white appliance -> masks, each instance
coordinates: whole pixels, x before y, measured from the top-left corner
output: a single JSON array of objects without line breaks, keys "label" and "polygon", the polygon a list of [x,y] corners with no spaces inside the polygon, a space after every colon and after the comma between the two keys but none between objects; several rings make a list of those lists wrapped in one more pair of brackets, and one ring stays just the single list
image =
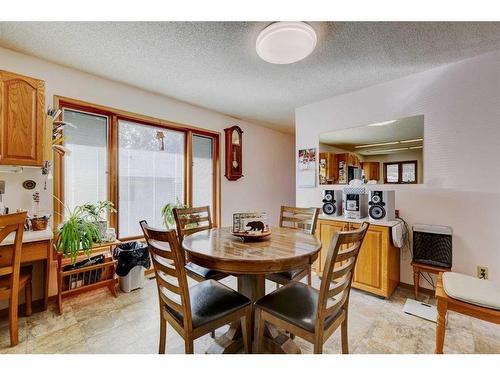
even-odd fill
[{"label": "white appliance", "polygon": [[378,221],[395,221],[395,191],[389,191],[373,190],[369,192],[369,200],[368,204],[369,206],[368,213],[371,220]]},{"label": "white appliance", "polygon": [[343,199],[344,203],[343,205],[344,211],[344,217],[350,219],[361,219],[366,217],[368,212],[368,196],[366,193],[362,193],[348,192],[344,191]]}]

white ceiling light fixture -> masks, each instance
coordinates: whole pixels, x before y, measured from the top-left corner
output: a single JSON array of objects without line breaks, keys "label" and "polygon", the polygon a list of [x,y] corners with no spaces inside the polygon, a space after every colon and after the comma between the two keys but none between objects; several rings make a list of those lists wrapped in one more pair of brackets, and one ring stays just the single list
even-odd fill
[{"label": "white ceiling light fixture", "polygon": [[302,60],[313,52],[317,42],[317,38],[316,33],[311,26],[303,22],[276,22],[263,29],[256,40],[256,49],[257,53],[264,61],[275,64],[290,64]]}]

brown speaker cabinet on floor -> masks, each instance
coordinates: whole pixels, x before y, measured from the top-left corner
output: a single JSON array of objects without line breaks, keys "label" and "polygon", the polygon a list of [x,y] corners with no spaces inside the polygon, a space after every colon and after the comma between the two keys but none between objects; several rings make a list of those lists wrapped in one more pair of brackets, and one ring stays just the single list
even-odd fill
[{"label": "brown speaker cabinet on floor", "polygon": [[[400,249],[396,248],[392,243],[391,227],[381,225],[371,224],[366,235],[357,260],[353,278],[352,287],[387,298],[389,298],[399,283],[400,277]],[[316,272],[321,278],[324,264],[327,257],[327,252],[332,238],[335,233],[341,231],[349,231],[359,228],[362,224],[346,221],[340,217],[333,219],[319,219],[316,232],[316,236],[322,241],[322,249],[318,258],[314,266]]]},{"label": "brown speaker cabinet on floor", "polygon": [[[115,276],[116,262],[113,258],[112,254],[115,247],[121,243],[119,240],[114,242],[97,244],[91,249],[90,256],[104,255],[104,262],[71,270],[63,271],[64,267],[72,264],[71,259],[63,257],[61,253],[57,253],[58,271],[58,286],[57,305],[59,314],[63,314],[63,298],[72,296],[102,287],[108,287],[113,296],[117,297],[116,286],[117,280]],[[78,256],[76,262],[88,259],[87,255],[82,250],[82,254]]]}]

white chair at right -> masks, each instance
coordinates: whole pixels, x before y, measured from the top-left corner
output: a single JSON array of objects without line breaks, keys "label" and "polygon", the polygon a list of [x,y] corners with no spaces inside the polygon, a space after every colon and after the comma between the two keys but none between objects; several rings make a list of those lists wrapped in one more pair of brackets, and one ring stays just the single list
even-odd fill
[{"label": "white chair at right", "polygon": [[444,342],[446,325],[446,315],[448,310],[453,311],[493,323],[500,324],[500,286],[488,280],[482,280],[469,276],[453,272],[439,273],[436,291],[437,307],[438,313],[436,333],[436,341],[435,354],[442,354]]}]

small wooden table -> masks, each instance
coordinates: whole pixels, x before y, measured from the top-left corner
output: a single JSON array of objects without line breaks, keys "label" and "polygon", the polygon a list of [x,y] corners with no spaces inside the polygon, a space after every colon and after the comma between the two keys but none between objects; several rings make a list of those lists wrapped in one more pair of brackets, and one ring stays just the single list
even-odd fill
[{"label": "small wooden table", "polygon": [[432,273],[438,275],[443,272],[447,272],[451,271],[451,268],[435,266],[414,262],[412,260],[411,265],[413,268],[414,290],[415,292],[415,298],[417,301],[419,297],[419,293],[420,273],[425,272]]},{"label": "small wooden table", "polygon": [[[49,227],[47,230],[41,231],[25,231],[24,234],[21,255],[21,265],[28,263],[39,261],[43,261],[44,272],[43,279],[43,310],[48,309],[49,291],[49,284],[52,249],[52,235],[51,230]],[[12,256],[13,248],[13,238],[7,237],[0,245],[0,264],[1,262],[1,258],[9,258]]]},{"label": "small wooden table", "polygon": [[[186,237],[183,241],[183,247],[187,253],[189,261],[204,267],[231,274],[236,276],[238,280],[238,291],[248,297],[254,302],[265,295],[265,275],[309,266],[315,261],[321,248],[321,242],[313,235],[297,230],[285,228],[271,228],[272,235],[257,242],[246,242],[230,233],[231,228],[217,228],[206,231],[199,232]],[[207,353],[235,353],[242,347],[240,322],[232,323],[226,334],[215,339],[214,344],[208,349]],[[300,353],[300,349],[289,336],[269,326],[266,333],[265,346],[267,351],[275,353],[289,352],[294,353]]]}]

